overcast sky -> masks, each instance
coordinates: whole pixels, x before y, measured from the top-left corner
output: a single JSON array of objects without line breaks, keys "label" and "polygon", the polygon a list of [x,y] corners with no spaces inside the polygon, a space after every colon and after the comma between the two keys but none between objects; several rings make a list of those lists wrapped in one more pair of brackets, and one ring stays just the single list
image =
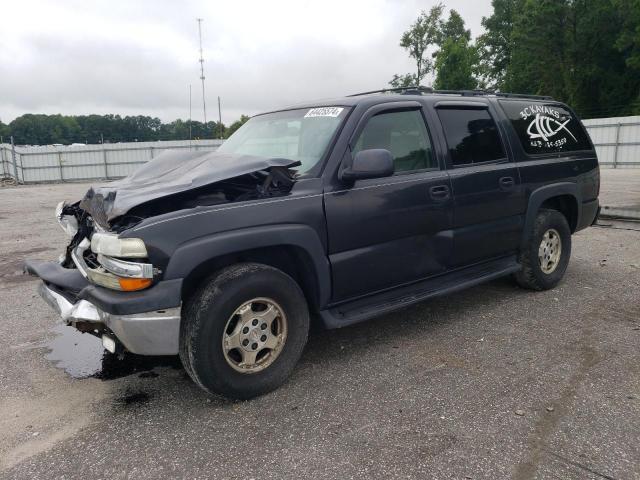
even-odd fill
[{"label": "overcast sky", "polygon": [[[3,1],[0,31],[0,119],[6,123],[23,113],[100,114],[140,114],[156,116],[165,121],[189,117],[188,85],[193,84],[193,120],[202,120],[202,96],[199,78],[197,17],[202,17],[208,119],[217,118],[216,96],[221,95],[223,123],[231,123],[243,113],[249,115],[300,101],[330,97],[385,87],[393,74],[414,71],[415,66],[398,44],[401,35],[423,9],[429,9],[436,0],[287,0],[223,1],[95,0]],[[448,0],[445,5],[460,12],[474,36],[481,32],[480,18],[491,13],[490,0]]]}]

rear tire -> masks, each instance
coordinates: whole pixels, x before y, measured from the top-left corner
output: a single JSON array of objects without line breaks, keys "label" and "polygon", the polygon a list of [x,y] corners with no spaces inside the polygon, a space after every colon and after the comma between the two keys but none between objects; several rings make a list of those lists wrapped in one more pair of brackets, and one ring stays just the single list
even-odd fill
[{"label": "rear tire", "polygon": [[522,270],[514,275],[516,281],[521,287],[538,291],[552,289],[560,282],[564,275],[568,265],[571,253],[571,232],[567,221],[564,215],[556,210],[542,209],[537,215],[533,227],[530,231],[520,255],[520,262],[523,266]]},{"label": "rear tire", "polygon": [[282,271],[266,265],[251,263],[231,265],[212,276],[184,303],[180,337],[180,358],[188,374],[205,391],[236,399],[248,399],[268,392],[278,387],[287,379],[301,355],[307,340],[309,325],[309,313],[304,295],[295,281]]}]

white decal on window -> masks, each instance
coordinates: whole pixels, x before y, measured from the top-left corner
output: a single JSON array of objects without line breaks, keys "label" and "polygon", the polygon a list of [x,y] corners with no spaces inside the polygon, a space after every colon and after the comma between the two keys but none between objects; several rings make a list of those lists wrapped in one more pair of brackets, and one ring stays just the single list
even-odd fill
[{"label": "white decal on window", "polygon": [[566,131],[577,143],[577,139],[569,130],[566,126],[571,120],[570,118],[563,122],[548,117],[537,114],[535,118],[529,125],[527,132],[532,140],[537,138],[541,138],[546,141],[553,137],[563,130]]},{"label": "white decal on window", "polygon": [[[529,124],[526,132],[529,136],[530,144],[534,147],[557,148],[561,148],[567,143],[568,137],[562,133],[565,132],[577,143],[576,138],[567,127],[572,118],[551,107],[543,105],[531,105],[520,112],[521,118],[526,121],[531,117],[534,117]],[[551,140],[556,136],[556,140]]]},{"label": "white decal on window", "polygon": [[321,117],[338,117],[345,108],[337,107],[322,107],[320,108],[315,108],[311,109],[305,114],[304,118]]}]

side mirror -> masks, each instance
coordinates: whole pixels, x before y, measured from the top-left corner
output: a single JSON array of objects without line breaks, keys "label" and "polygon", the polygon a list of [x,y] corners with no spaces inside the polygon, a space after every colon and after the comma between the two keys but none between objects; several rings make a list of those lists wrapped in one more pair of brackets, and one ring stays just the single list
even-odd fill
[{"label": "side mirror", "polygon": [[385,149],[369,149],[358,152],[353,159],[352,164],[341,171],[339,177],[342,181],[351,182],[361,179],[366,179],[379,178],[391,176],[394,172],[394,165],[392,153]]}]

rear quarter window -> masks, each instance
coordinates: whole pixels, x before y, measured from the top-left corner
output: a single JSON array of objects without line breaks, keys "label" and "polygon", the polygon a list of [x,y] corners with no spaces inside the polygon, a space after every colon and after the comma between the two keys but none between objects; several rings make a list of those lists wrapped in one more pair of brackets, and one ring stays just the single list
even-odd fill
[{"label": "rear quarter window", "polygon": [[447,144],[452,163],[455,167],[502,160],[506,157],[496,124],[487,109],[474,109],[451,107],[438,108],[437,112],[444,130]]},{"label": "rear quarter window", "polygon": [[564,106],[550,102],[522,101],[500,100],[500,105],[510,121],[526,153],[533,155],[538,154],[557,153],[587,150],[592,150],[589,138],[580,121]]}]

